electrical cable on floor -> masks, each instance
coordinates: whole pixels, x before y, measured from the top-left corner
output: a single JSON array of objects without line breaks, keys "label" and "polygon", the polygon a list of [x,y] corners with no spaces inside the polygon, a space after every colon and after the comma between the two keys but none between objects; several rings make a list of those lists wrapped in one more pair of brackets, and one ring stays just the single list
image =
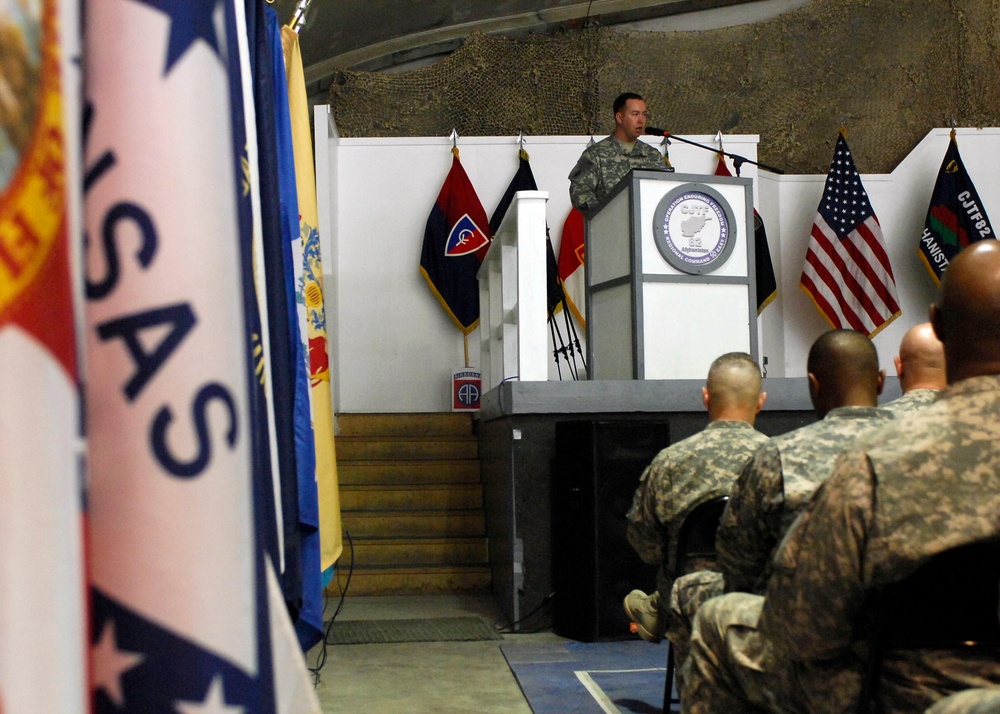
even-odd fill
[{"label": "electrical cable on floor", "polygon": [[[528,630],[523,629],[515,631],[514,627],[526,622],[534,616],[550,606],[555,594],[555,591],[544,598],[539,606],[518,620],[510,624],[504,628],[498,628],[497,625],[501,620],[495,621],[493,627],[501,634],[531,634],[539,632],[548,627],[549,623],[547,619],[542,620],[534,629]],[[551,613],[545,613],[547,616]]]},{"label": "electrical cable on floor", "polygon": [[[329,639],[333,624],[343,607],[346,595],[348,591],[353,573],[354,563],[354,549],[353,540],[349,531],[345,527],[343,531],[348,541],[350,553],[350,565],[345,583],[341,591],[338,604],[331,618],[326,622],[324,636],[321,649],[317,654],[315,667],[308,668],[313,680],[314,687],[318,685],[320,678],[320,672],[327,662],[327,649],[330,643]],[[329,593],[324,594],[324,615],[330,599]]]}]

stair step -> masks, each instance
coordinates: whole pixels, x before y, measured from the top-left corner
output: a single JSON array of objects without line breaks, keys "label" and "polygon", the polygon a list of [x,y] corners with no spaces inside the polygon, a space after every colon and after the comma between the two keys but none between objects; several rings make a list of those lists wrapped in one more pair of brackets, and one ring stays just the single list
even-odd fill
[{"label": "stair step", "polygon": [[[412,594],[477,591],[490,589],[490,568],[483,566],[445,566],[439,567],[423,566],[403,568],[355,568],[352,574],[347,593],[349,595],[369,595]],[[338,577],[326,588],[330,596],[339,597],[341,590],[347,582],[347,569],[338,572]]]},{"label": "stair step", "polygon": [[336,441],[338,463],[353,460],[362,460],[366,461],[382,459],[395,460],[425,460],[474,459],[478,458],[478,439],[473,436],[431,437],[383,437],[339,436]]},{"label": "stair step", "polygon": [[368,413],[366,414],[338,414],[337,419],[337,437],[364,436],[473,436],[473,422],[471,414],[435,413]]},{"label": "stair step", "polygon": [[472,509],[481,508],[483,503],[482,488],[480,484],[445,484],[441,485],[395,486],[369,485],[342,487],[340,491],[341,510],[356,511],[393,510],[423,510]]},{"label": "stair step", "polygon": [[463,511],[342,511],[342,522],[353,539],[407,537],[468,537],[485,535],[485,515],[482,509]]},{"label": "stair step", "polygon": [[[465,460],[434,460],[412,461],[403,460],[353,461],[338,461],[338,480],[341,487],[368,484],[400,485],[411,484],[443,484],[480,483],[480,470],[479,461],[475,459]],[[342,446],[338,439],[338,450]]]},{"label": "stair step", "polygon": [[[485,565],[488,561],[488,551],[487,540],[482,537],[463,538],[353,539],[353,556],[355,565],[359,568],[390,565],[409,567],[424,565],[438,566],[449,565]],[[344,553],[338,563],[338,568],[349,568],[351,561],[351,547],[345,547]]]}]

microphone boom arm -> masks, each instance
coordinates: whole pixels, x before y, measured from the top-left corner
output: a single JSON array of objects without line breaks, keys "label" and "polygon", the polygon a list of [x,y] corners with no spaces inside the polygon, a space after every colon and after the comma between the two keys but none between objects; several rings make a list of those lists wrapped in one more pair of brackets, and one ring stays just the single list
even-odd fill
[{"label": "microphone boom arm", "polygon": [[784,170],[755,161],[743,156],[718,149],[687,139],[672,134],[665,130],[651,127],[647,127],[644,132],[649,135],[660,136],[665,137],[669,140],[674,140],[695,146],[699,148],[729,157],[733,159],[737,175],[740,173],[739,169],[742,164],[747,163],[757,166],[760,168],[779,175],[785,174]]}]

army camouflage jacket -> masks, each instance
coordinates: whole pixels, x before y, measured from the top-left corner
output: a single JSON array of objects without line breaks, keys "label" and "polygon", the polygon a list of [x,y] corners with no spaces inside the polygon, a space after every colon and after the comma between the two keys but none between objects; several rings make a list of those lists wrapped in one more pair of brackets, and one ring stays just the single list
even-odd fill
[{"label": "army camouflage jacket", "polygon": [[670,446],[659,453],[644,471],[627,515],[627,537],[644,562],[662,565],[657,579],[660,591],[666,593],[677,574],[677,537],[683,520],[697,505],[728,493],[743,465],[760,445],[767,441],[767,437],[745,422],[732,420],[717,420],[710,423],[704,430]]},{"label": "army camouflage jacket", "polygon": [[896,416],[916,410],[935,402],[940,390],[930,389],[913,389],[900,397],[885,404],[881,407],[892,412]]},{"label": "army camouflage jacket", "polygon": [[[759,626],[772,647],[797,663],[797,675],[805,690],[824,696],[822,682],[839,663],[848,668],[872,592],[907,576],[935,553],[1000,535],[1000,375],[965,379],[945,389],[934,404],[862,437],[840,456],[831,475],[778,549]],[[968,688],[1000,685],[1000,662],[997,657],[968,648],[887,652],[882,683],[884,711],[919,712],[946,694]],[[824,711],[849,711],[828,702],[815,704]]]},{"label": "army camouflage jacket", "polygon": [[829,411],[823,420],[772,439],[756,453],[740,474],[721,520],[716,545],[719,568],[724,575],[726,590],[762,593],[770,573],[769,561],[774,548],[817,488],[829,475],[835,458],[848,442],[868,429],[893,418],[891,413],[877,407],[839,407]]},{"label": "army camouflage jacket", "polygon": [[570,184],[570,196],[573,206],[581,210],[590,210],[632,169],[657,169],[666,167],[663,158],[657,149],[640,140],[636,141],[631,151],[627,151],[612,135],[585,149],[569,176]]}]

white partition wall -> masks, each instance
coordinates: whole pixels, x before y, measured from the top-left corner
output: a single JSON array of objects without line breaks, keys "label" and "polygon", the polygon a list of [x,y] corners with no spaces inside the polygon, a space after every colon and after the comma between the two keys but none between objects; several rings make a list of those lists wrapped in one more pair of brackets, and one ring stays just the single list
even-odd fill
[{"label": "white partition wall", "polygon": [[[325,107],[316,107],[316,156],[332,375],[336,412],[449,411],[451,370],[464,366],[463,338],[431,294],[417,270],[426,219],[451,163],[451,141],[446,137],[371,139],[340,139]],[[778,297],[758,320],[761,359],[767,358],[770,377],[804,377],[807,347],[828,326],[798,285],[809,234],[826,175],[774,176],[746,164],[742,174],[754,180],[754,202],[765,222],[778,283]],[[901,334],[909,327],[924,320],[936,290],[916,252],[932,188],[948,142],[948,129],[934,129],[890,175],[861,175],[881,224],[896,277],[903,315],[875,338],[882,367],[890,371]],[[550,194],[545,215],[556,252],[569,206],[567,176],[591,137],[528,137],[525,144],[539,189]],[[460,157],[488,214],[492,212],[517,168],[517,137],[459,137]],[[1000,129],[958,129],[958,140],[963,159],[994,222],[1000,215]],[[713,174],[716,154],[675,142],[669,151],[678,173]],[[725,150],[756,159],[758,136],[725,136]],[[470,362],[479,369],[479,334],[470,335]],[[814,138],[832,151],[836,135]],[[712,145],[713,136],[686,135],[693,140]],[[555,379],[553,361],[549,353],[549,379]]]}]

